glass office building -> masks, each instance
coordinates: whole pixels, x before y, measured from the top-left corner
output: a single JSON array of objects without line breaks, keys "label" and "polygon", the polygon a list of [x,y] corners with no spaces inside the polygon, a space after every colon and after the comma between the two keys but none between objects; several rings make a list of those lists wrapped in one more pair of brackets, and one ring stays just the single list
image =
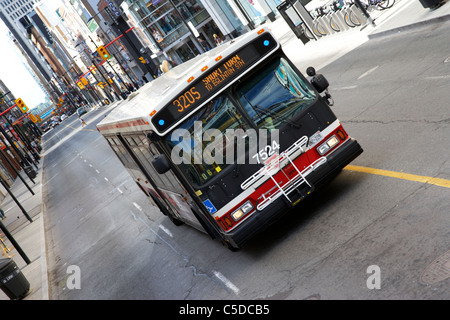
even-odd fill
[{"label": "glass office building", "polygon": [[264,23],[268,20],[274,20],[279,14],[277,6],[281,4],[285,0],[226,0],[234,2],[232,4],[235,9],[240,11],[242,19],[244,19],[243,23],[247,25],[251,28],[258,26]]},{"label": "glass office building", "polygon": [[168,57],[177,64],[184,62],[215,46],[214,34],[225,40],[233,38],[247,31],[247,30],[231,8],[227,1],[218,0],[128,0],[129,11],[134,17],[146,35],[160,50],[158,56],[160,60]]}]

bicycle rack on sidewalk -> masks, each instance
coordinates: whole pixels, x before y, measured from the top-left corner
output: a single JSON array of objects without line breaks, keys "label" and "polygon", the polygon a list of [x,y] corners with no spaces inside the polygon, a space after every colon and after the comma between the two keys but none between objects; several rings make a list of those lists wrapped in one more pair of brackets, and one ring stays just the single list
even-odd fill
[{"label": "bicycle rack on sidewalk", "polygon": [[[299,0],[287,0],[278,6],[277,8],[281,15],[294,33],[304,44],[311,40],[318,40],[324,36],[336,34],[341,32],[358,28],[362,29],[369,24],[374,24],[374,21],[360,0],[353,0],[345,3],[341,1],[342,5],[339,5],[338,1],[334,0],[322,6],[316,8],[310,12],[305,7]],[[372,6],[376,6],[379,1],[373,0],[374,1]]]}]

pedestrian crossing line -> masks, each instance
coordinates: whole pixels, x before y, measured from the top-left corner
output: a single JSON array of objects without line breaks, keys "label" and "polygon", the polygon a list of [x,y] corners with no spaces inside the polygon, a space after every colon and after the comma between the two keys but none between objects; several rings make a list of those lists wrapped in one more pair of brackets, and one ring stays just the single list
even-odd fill
[{"label": "pedestrian crossing line", "polygon": [[343,169],[352,171],[365,173],[377,175],[389,177],[405,180],[419,182],[421,183],[435,185],[441,187],[450,188],[450,180],[440,178],[436,178],[427,176],[423,176],[393,171],[378,169],[366,167],[350,165],[348,165]]}]

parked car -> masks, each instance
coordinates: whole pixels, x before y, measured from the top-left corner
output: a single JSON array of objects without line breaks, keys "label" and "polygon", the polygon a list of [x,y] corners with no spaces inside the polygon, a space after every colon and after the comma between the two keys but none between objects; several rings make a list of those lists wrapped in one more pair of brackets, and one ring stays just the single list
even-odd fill
[{"label": "parked car", "polygon": [[84,107],[81,107],[77,109],[77,115],[80,116],[88,112],[86,110]]},{"label": "parked car", "polygon": [[64,113],[61,117],[61,121],[63,121],[67,119],[69,117],[65,114]]}]

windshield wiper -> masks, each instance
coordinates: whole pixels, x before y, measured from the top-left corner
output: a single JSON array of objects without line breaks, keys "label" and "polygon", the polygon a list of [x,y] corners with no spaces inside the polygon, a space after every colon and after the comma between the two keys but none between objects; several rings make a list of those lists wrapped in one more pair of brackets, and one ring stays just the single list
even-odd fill
[{"label": "windshield wiper", "polygon": [[[287,123],[294,127],[295,127],[298,129],[302,126],[298,124],[291,121],[280,116],[270,114],[270,112],[263,108],[258,106],[255,106],[253,107],[257,109],[255,110],[260,110],[261,112],[261,113],[274,118],[278,121]],[[271,108],[275,106],[281,105],[285,102],[279,102],[279,103],[272,105],[271,104]]]}]

